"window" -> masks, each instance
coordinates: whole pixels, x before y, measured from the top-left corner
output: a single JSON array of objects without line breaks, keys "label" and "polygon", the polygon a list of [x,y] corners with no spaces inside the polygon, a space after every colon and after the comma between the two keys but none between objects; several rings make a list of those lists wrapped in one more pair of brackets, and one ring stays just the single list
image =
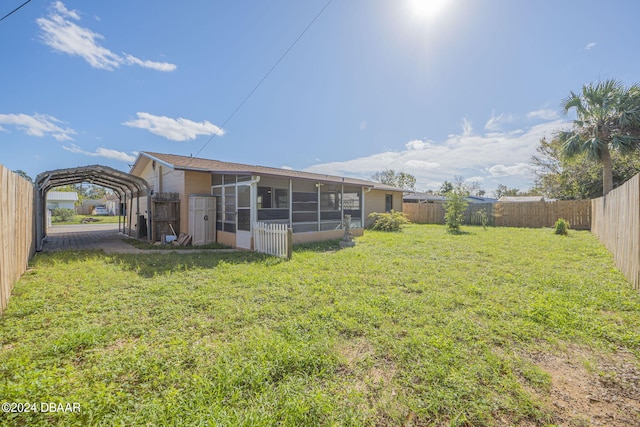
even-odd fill
[{"label": "window", "polygon": [[390,212],[393,208],[393,196],[392,194],[389,194],[385,195],[385,210],[386,212]]}]

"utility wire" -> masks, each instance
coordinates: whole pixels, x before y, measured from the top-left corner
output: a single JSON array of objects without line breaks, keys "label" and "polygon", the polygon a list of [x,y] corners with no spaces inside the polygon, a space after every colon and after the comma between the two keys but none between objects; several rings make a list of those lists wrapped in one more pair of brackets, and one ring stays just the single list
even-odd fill
[{"label": "utility wire", "polygon": [[32,0],[28,0],[22,4],[7,14],[1,18],[0,17],[0,22],[14,13],[30,2]]},{"label": "utility wire", "polygon": [[[310,28],[319,18],[327,8],[331,4],[333,0],[328,0],[327,2],[307,26],[291,44],[281,56],[262,78],[249,93],[239,104],[222,124],[221,127],[223,130],[226,125],[252,96],[262,84],[282,61]],[[208,145],[215,137],[218,134],[213,134],[195,155],[197,157]]]}]

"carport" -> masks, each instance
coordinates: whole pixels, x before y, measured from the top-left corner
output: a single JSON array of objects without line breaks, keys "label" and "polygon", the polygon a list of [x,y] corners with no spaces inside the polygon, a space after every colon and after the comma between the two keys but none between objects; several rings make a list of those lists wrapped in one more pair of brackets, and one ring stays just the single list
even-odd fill
[{"label": "carport", "polygon": [[[147,206],[146,229],[151,231],[151,191],[147,182],[142,178],[102,165],[87,166],[54,170],[41,173],[36,177],[35,184],[36,190],[35,205],[36,227],[36,250],[41,252],[46,235],[46,194],[52,188],[86,182],[102,186],[111,189],[118,197],[121,205],[125,206],[125,212],[122,230],[130,236],[140,237],[140,219],[137,220],[138,227],[133,231],[131,213],[135,198],[137,205],[136,212],[140,212],[140,198],[145,197]],[[151,233],[146,233],[149,240]]]}]

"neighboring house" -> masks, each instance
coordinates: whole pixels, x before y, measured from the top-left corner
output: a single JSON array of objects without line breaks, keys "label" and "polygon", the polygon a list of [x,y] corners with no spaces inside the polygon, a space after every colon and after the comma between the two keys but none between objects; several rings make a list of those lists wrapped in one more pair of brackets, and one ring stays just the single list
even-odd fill
[{"label": "neighboring house", "polygon": [[487,203],[496,204],[498,200],[494,198],[485,197],[479,196],[475,196],[471,195],[466,198],[467,200],[470,204],[481,203],[485,204]]},{"label": "neighboring house", "polygon": [[544,202],[545,200],[543,196],[503,196],[497,201],[500,203],[516,202],[520,203],[525,202]]},{"label": "neighboring house", "polygon": [[53,210],[59,208],[75,209],[75,204],[78,200],[78,196],[77,192],[70,192],[52,191],[48,191],[46,198],[46,205],[48,210]]},{"label": "neighboring house", "polygon": [[85,215],[96,215],[95,210],[99,207],[104,207],[105,203],[103,199],[93,199],[83,198],[81,205],[77,208],[78,214]]},{"label": "neighboring house", "polygon": [[[402,211],[403,190],[370,181],[306,172],[159,153],[140,152],[130,173],[146,180],[152,189],[152,206],[156,197],[162,197],[167,193],[179,193],[178,211],[164,210],[153,213],[157,222],[162,220],[162,216],[178,215],[174,227],[176,233],[211,227],[209,223],[202,223],[215,217],[215,241],[239,248],[252,248],[252,229],[255,221],[286,224],[293,229],[293,242],[298,243],[340,238],[343,234],[342,225],[343,215],[351,215],[351,231],[353,235],[361,235],[371,212]],[[133,222],[140,222],[149,213],[136,210],[137,206],[131,206],[131,217]],[[141,201],[138,206],[146,206],[145,201]],[[160,236],[154,234],[154,239],[158,240]],[[193,224],[189,224],[191,216]]]},{"label": "neighboring house", "polygon": [[[403,199],[405,203],[439,203],[441,204],[446,203],[446,197],[441,195],[437,195],[429,193],[424,193],[417,192],[413,193],[405,194]],[[489,203],[493,204],[497,202],[497,199],[493,198],[484,197],[478,196],[469,196],[465,199],[471,204],[482,203]]]},{"label": "neighboring house", "polygon": [[108,212],[108,215],[113,216],[117,215],[121,212],[120,207],[120,200],[116,194],[112,193],[107,193],[105,197],[103,198],[104,204]]},{"label": "neighboring house", "polygon": [[447,199],[443,196],[429,193],[417,192],[412,193],[408,193],[404,195],[403,199],[404,203],[445,203]]}]

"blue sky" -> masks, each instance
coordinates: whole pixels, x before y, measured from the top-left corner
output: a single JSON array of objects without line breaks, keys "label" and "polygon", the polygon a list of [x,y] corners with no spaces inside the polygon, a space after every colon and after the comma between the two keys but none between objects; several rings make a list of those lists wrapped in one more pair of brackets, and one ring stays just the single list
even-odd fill
[{"label": "blue sky", "polygon": [[[11,169],[22,169],[33,177],[46,170],[102,163],[127,172],[138,151],[152,151],[366,178],[386,167],[415,174],[419,190],[435,189],[456,175],[479,182],[490,193],[499,183],[525,190],[533,185],[528,163],[540,139],[567,125],[559,113],[560,100],[586,83],[615,77],[627,85],[637,82],[640,58],[635,52],[640,38],[640,2],[581,0],[334,0],[232,118],[228,118],[326,4],[329,0],[211,1],[139,0],[128,2],[34,0],[0,23],[1,84],[0,107],[0,163]],[[0,16],[23,4],[23,0],[2,1]]]}]

